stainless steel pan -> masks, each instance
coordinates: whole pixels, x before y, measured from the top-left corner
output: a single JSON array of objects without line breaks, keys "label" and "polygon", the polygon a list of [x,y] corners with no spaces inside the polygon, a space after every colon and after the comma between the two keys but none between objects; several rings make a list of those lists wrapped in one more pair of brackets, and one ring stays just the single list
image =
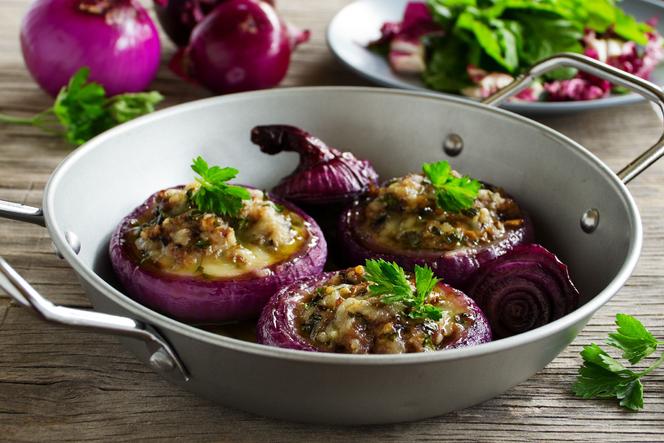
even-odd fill
[{"label": "stainless steel pan", "polygon": [[[479,403],[503,392],[541,369],[571,342],[590,317],[624,285],[638,260],[642,239],[641,219],[625,184],[663,154],[663,139],[616,175],[586,149],[561,134],[528,119],[490,106],[512,95],[537,75],[561,65],[572,65],[637,91],[660,106],[664,106],[664,94],[654,85],[581,56],[563,55],[544,61],[505,90],[481,104],[420,93],[368,88],[327,87],[282,89],[211,98],[167,109],[106,132],[65,158],[52,175],[44,191],[43,210],[0,201],[0,216],[47,226],[58,252],[74,268],[96,311],[85,311],[55,306],[32,289],[6,262],[0,260],[0,286],[21,304],[29,306],[47,320],[120,335],[123,343],[139,358],[181,387],[219,402],[259,414],[299,421],[339,423],[382,423],[421,419]],[[188,163],[199,153],[215,163],[233,165],[241,170],[240,182],[268,188],[294,168],[295,156],[267,157],[249,143],[249,130],[256,124],[285,123],[304,127],[329,143],[371,160],[384,178],[418,169],[422,162],[452,156],[455,168],[504,187],[533,215],[539,239],[570,265],[573,277],[583,295],[583,306],[565,317],[527,333],[475,347],[423,354],[362,356],[304,352],[272,348],[217,335],[167,318],[125,297],[111,272],[107,255],[108,237],[119,220],[154,190],[189,180]]]}]

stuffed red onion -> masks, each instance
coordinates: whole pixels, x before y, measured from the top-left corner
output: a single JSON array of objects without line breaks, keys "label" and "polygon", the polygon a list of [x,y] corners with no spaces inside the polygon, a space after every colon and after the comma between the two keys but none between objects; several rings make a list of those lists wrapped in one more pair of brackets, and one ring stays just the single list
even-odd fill
[{"label": "stuffed red onion", "polygon": [[[396,264],[369,260],[366,265],[328,273],[302,280],[282,289],[267,304],[258,322],[257,333],[258,343],[297,350],[360,354],[405,353],[433,351],[473,345],[491,341],[491,332],[483,313],[469,297],[436,279],[429,268],[417,268],[415,275],[407,274]],[[402,289],[397,284],[390,286],[389,279],[401,280]],[[378,278],[373,269],[388,271]]]},{"label": "stuffed red onion", "polygon": [[256,318],[268,299],[280,288],[300,278],[321,273],[326,259],[326,242],[316,222],[293,205],[256,189],[229,185],[218,180],[229,168],[212,167],[207,175],[188,185],[159,191],[124,219],[113,234],[110,243],[110,256],[115,271],[123,286],[134,299],[152,308],[181,320],[203,323]]},{"label": "stuffed red onion", "polygon": [[415,265],[428,265],[449,284],[459,288],[483,264],[501,255],[518,244],[531,241],[533,234],[531,223],[514,199],[501,189],[461,176],[450,168],[447,161],[424,165],[425,172],[411,174],[390,180],[379,188],[372,188],[368,194],[343,212],[339,225],[340,237],[348,262],[360,262],[368,258],[380,258],[396,262],[411,271]]}]

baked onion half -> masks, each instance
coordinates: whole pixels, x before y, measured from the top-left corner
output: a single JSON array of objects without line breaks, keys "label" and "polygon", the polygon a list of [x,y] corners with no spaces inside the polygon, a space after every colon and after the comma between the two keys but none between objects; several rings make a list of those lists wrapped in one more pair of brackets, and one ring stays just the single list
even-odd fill
[{"label": "baked onion half", "polygon": [[122,220],[112,235],[109,248],[112,265],[121,283],[132,298],[148,307],[177,319],[197,323],[209,323],[256,318],[270,297],[281,287],[301,278],[321,273],[326,259],[327,249],[326,242],[316,222],[294,205],[256,189],[237,186],[246,190],[250,198],[241,201],[237,214],[230,216],[200,210],[191,200],[199,184],[193,184],[163,190],[154,194]]},{"label": "baked onion half", "polygon": [[[414,173],[388,181],[383,186],[371,189],[368,194],[350,205],[341,215],[339,223],[339,236],[347,263],[358,263],[370,258],[379,258],[395,262],[411,271],[415,265],[427,265],[449,285],[463,288],[470,276],[484,264],[503,254],[519,244],[531,242],[533,238],[533,229],[529,218],[514,200],[502,189],[476,181],[476,195],[467,199],[467,207],[461,208],[457,205],[447,208],[442,204],[447,197],[442,187],[435,187],[428,175]],[[451,171],[450,176],[462,183],[471,183],[469,179]]]},{"label": "baked onion half", "polygon": [[[262,313],[257,326],[257,341],[262,344],[285,348],[308,351],[366,354],[407,353],[432,351],[469,346],[491,341],[492,335],[486,318],[474,301],[461,292],[435,279],[431,283],[423,304],[418,307],[407,301],[394,301],[394,293],[381,297],[372,292],[372,284],[367,276],[369,266],[358,266],[348,269],[326,273],[301,280],[283,288],[271,298]],[[403,274],[413,289],[420,288],[420,284],[412,274]],[[397,265],[382,262],[391,266]]]}]

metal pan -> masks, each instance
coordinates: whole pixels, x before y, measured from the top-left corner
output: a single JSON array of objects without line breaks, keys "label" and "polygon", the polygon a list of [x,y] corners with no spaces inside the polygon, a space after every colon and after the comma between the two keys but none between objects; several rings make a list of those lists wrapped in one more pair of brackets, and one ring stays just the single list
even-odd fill
[{"label": "metal pan", "polygon": [[[46,320],[116,334],[135,355],[181,387],[224,404],[260,414],[297,421],[358,424],[397,422],[433,416],[475,404],[501,393],[540,370],[573,340],[588,319],[622,287],[634,268],[641,250],[642,228],[638,210],[625,184],[664,153],[664,139],[616,175],[583,147],[552,129],[493,106],[525,86],[532,77],[562,65],[571,65],[630,88],[663,107],[664,95],[657,86],[578,55],[563,55],[542,62],[504,91],[481,104],[431,94],[367,88],[326,87],[284,89],[225,96],[194,102],[161,111],[106,132],[72,153],[53,173],[44,191],[43,210],[0,201],[0,216],[47,226],[58,253],[74,268],[96,311],[84,311],[56,306],[38,294],[5,262],[0,260],[0,286],[22,305],[30,306]],[[249,131],[255,124],[284,123],[303,127],[330,143],[370,160],[384,178],[418,169],[422,162],[453,156],[452,162],[458,170],[502,186],[532,213],[539,239],[566,261],[583,296],[583,305],[567,316],[530,332],[475,347],[420,354],[359,356],[295,351],[268,347],[214,334],[160,315],[126,297],[110,270],[107,248],[110,233],[122,217],[154,190],[189,180],[188,162],[199,153],[215,163],[233,165],[242,171],[238,181],[268,188],[294,168],[295,156],[267,157],[249,142]]]}]

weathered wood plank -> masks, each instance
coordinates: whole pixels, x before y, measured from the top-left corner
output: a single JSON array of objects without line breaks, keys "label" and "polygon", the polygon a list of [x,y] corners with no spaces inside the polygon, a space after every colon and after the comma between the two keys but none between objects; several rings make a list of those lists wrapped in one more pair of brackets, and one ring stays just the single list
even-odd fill
[{"label": "weathered wood plank", "polygon": [[[24,309],[12,307],[0,332],[0,427],[5,430],[3,437],[12,440],[67,439],[76,428],[75,440],[102,439],[165,439],[185,436],[192,440],[213,440],[236,441],[254,440],[260,435],[269,435],[271,440],[308,441],[313,431],[321,440],[340,441],[358,438],[380,441],[424,440],[441,438],[466,440],[509,441],[521,434],[536,441],[561,439],[563,433],[572,441],[621,441],[656,440],[661,437],[664,400],[664,374],[656,374],[646,382],[646,410],[637,414],[623,412],[612,402],[588,402],[570,397],[569,388],[579,363],[578,352],[580,346],[601,338],[606,330],[584,330],[576,341],[546,369],[502,396],[475,407],[418,423],[376,427],[342,428],[294,424],[260,418],[209,403],[168,384],[137,362],[110,337],[37,323]],[[604,311],[614,311],[609,305]]]}]

